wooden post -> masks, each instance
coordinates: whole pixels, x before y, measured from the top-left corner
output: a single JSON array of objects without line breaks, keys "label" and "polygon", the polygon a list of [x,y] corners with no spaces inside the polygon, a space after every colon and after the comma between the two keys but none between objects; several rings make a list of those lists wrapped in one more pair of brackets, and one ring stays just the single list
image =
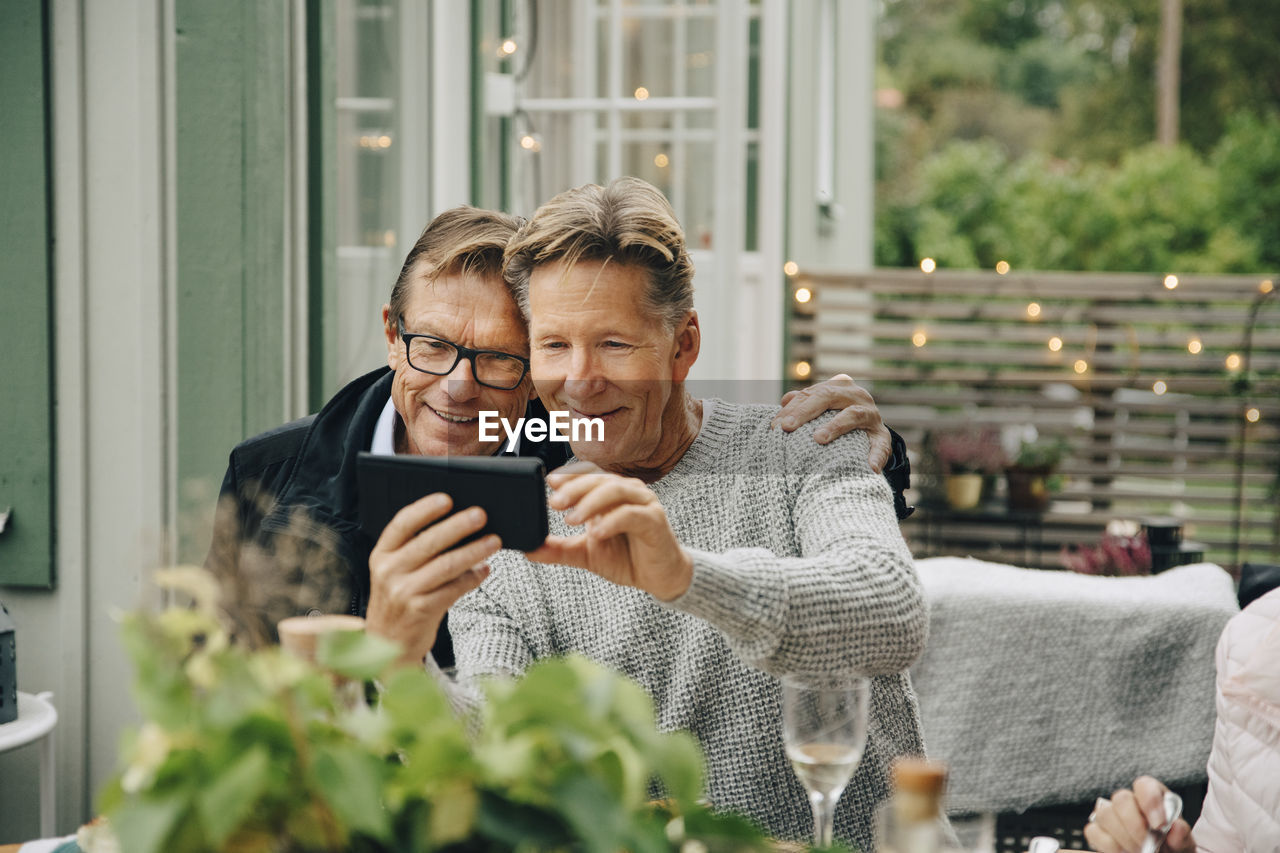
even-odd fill
[{"label": "wooden post", "polygon": [[1182,0],[1161,0],[1161,25],[1159,51],[1157,63],[1157,142],[1165,147],[1177,144],[1179,123],[1179,97],[1182,9]]}]

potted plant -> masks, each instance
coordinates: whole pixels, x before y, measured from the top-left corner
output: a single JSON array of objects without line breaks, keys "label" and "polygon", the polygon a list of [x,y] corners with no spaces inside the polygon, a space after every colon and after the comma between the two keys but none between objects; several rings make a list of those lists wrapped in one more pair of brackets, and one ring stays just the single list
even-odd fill
[{"label": "potted plant", "polygon": [[1070,445],[1061,437],[1043,438],[1022,439],[1012,463],[1006,470],[1008,508],[1012,512],[1043,512],[1048,508],[1051,492],[1056,488],[1055,475],[1056,469],[1070,449]]},{"label": "potted plant", "polygon": [[981,501],[984,476],[994,475],[1004,468],[1007,458],[1003,449],[999,431],[993,427],[970,427],[962,429],[945,431],[933,435],[933,448],[939,472],[943,479],[944,493],[950,508],[961,510],[974,508]]},{"label": "potted plant", "polygon": [[[273,645],[252,649],[232,641],[217,608],[218,583],[200,568],[162,572],[159,581],[192,603],[124,617],[123,635],[137,672],[136,695],[144,723],[124,742],[120,769],[101,792],[100,805],[108,824],[80,835],[88,853],[114,848],[134,853],[168,850],[241,852],[486,850],[683,850],[765,850],[763,835],[743,819],[713,813],[697,802],[702,793],[703,758],[692,735],[657,731],[651,701],[640,685],[578,656],[540,662],[518,681],[493,681],[478,719],[458,719],[441,687],[420,667],[397,667],[398,647],[358,630],[321,635],[313,663]],[[650,782],[659,779],[665,799],[655,804]]]},{"label": "potted plant", "polygon": [[1151,548],[1145,532],[1138,529],[1136,524],[1125,522],[1113,522],[1108,525],[1097,546],[1064,546],[1060,554],[1060,561],[1064,567],[1077,573],[1106,576],[1134,576],[1151,574],[1153,565]]}]

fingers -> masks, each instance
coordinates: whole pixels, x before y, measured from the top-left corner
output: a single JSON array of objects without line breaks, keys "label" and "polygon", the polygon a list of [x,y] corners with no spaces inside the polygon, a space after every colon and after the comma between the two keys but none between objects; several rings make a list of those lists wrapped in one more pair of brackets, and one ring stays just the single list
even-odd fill
[{"label": "fingers", "polygon": [[375,548],[390,552],[396,550],[425,527],[444,516],[452,506],[452,500],[449,495],[442,493],[433,493],[409,504],[396,513],[381,533]]},{"label": "fingers", "polygon": [[449,584],[489,558],[501,548],[501,540],[495,535],[489,535],[463,546],[445,552],[418,569],[402,576],[393,586],[392,594],[402,596],[414,596],[430,593]]},{"label": "fingers", "polygon": [[1148,825],[1154,827],[1162,826],[1168,819],[1164,805],[1164,796],[1167,790],[1166,786],[1151,776],[1142,776],[1135,780],[1133,790],[1136,804],[1146,818]]},{"label": "fingers", "polygon": [[549,536],[539,548],[526,553],[526,557],[534,562],[585,567],[588,563],[587,536],[580,534],[573,536]]},{"label": "fingers", "polygon": [[1171,853],[1196,853],[1196,846],[1190,826],[1187,821],[1180,818],[1175,821],[1167,835],[1164,848]]},{"label": "fingers", "polygon": [[580,481],[575,481],[569,488],[574,488],[577,496],[571,495],[561,503],[572,508],[565,514],[565,522],[571,525],[581,525],[620,505],[642,505],[656,503],[656,496],[638,480],[608,475],[600,475],[600,479],[588,478],[592,482],[578,489]]},{"label": "fingers", "polygon": [[478,588],[491,573],[491,569],[487,564],[471,567],[448,583],[435,588],[430,592],[418,597],[414,604],[424,612],[431,610],[438,612],[442,617],[458,600],[472,590]]},{"label": "fingers", "polygon": [[647,505],[639,505],[632,503],[618,505],[603,514],[593,518],[586,535],[590,543],[599,543],[616,536],[627,534],[640,536],[666,515],[660,505],[655,502]]},{"label": "fingers", "polygon": [[622,479],[618,476],[601,472],[592,472],[578,475],[566,480],[560,481],[552,486],[553,491],[548,504],[555,509],[567,509],[575,505],[591,490],[614,479]]},{"label": "fingers", "polygon": [[[1130,790],[1125,789],[1115,792],[1109,803],[1102,801],[1096,811],[1096,818],[1092,825],[1102,832],[1111,845],[1107,850],[1122,851],[1139,851],[1149,827],[1148,823],[1138,807],[1136,799]],[[1101,853],[1105,853],[1102,843],[1094,847]]]},{"label": "fingers", "polygon": [[414,537],[390,554],[395,568],[401,571],[411,571],[423,565],[450,548],[466,537],[481,530],[486,522],[486,514],[481,507],[471,507],[457,513],[422,530]]},{"label": "fingers", "polygon": [[[777,413],[771,421],[771,428],[780,426],[784,431],[789,432],[812,420],[832,406],[835,398],[826,382],[794,392],[793,397],[785,403],[781,411]],[[843,408],[846,402],[841,402],[836,408]]]},{"label": "fingers", "polygon": [[881,425],[879,429],[868,433],[869,442],[868,461],[871,468],[875,473],[882,473],[886,465],[892,456],[892,437],[887,427]]}]

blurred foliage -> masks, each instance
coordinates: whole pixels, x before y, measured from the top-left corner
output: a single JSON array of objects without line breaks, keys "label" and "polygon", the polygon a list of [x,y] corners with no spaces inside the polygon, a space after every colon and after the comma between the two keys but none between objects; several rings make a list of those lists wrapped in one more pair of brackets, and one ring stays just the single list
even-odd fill
[{"label": "blurred foliage", "polygon": [[[322,636],[314,666],[273,646],[254,650],[233,643],[218,616],[216,582],[201,568],[183,568],[162,573],[159,581],[194,603],[125,616],[122,634],[137,673],[135,694],[145,723],[123,743],[120,769],[99,796],[120,851],[143,853],[166,850],[288,853],[292,851],[569,850],[650,853],[695,847],[707,851],[768,850],[759,831],[740,817],[713,814],[696,800],[702,795],[703,761],[696,741],[687,733],[659,733],[651,701],[638,684],[577,656],[540,662],[518,681],[492,681],[487,701],[470,725],[455,715],[443,690],[421,667],[394,668],[400,649],[374,636],[349,632]],[[87,853],[108,848],[114,840],[99,834]],[[657,780],[667,799],[654,804],[650,785]]]},{"label": "blurred foliage", "polygon": [[880,50],[877,86],[890,94],[877,113],[876,263],[885,266],[914,266],[926,255],[945,267],[989,267],[1004,259],[1017,268],[1116,271],[1250,272],[1280,268],[1280,200],[1266,190],[1280,182],[1280,73],[1274,71],[1280,28],[1274,0],[1207,0],[1183,6],[1179,147],[1155,146],[1154,75],[1160,20],[1160,0],[882,0],[879,24]]}]

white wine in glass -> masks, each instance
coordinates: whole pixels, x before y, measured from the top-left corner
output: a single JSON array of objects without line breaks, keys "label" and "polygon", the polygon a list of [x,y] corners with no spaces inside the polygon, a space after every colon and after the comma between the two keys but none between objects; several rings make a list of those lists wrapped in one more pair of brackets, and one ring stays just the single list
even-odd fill
[{"label": "white wine in glass", "polygon": [[862,758],[867,736],[870,681],[864,677],[836,683],[816,683],[811,680],[783,679],[783,739],[787,755],[797,776],[808,792],[814,819],[814,844],[819,847],[830,847],[832,843],[835,806]]}]

